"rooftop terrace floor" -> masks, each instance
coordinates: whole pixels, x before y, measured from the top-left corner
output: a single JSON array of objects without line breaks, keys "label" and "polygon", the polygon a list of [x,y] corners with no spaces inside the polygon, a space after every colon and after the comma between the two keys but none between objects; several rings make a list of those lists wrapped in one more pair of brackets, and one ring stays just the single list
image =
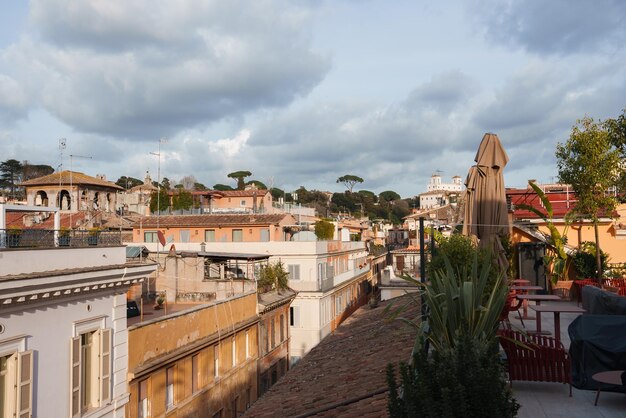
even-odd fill
[{"label": "rooftop terrace floor", "polygon": [[[555,417],[582,418],[603,418],[626,417],[626,397],[623,393],[607,392],[601,393],[597,406],[594,406],[596,391],[572,389],[572,398],[568,396],[568,386],[555,383],[533,382],[522,382],[514,381],[513,386],[514,396],[521,406],[517,416],[521,418],[551,418]],[[561,340],[566,349],[569,349],[570,341],[568,333],[568,326],[580,314],[566,313],[561,313]],[[544,312],[541,316],[542,329],[554,333],[554,314]],[[526,329],[535,330],[536,326],[536,320],[524,320]],[[575,306],[577,302],[561,301],[554,302],[542,302],[542,305],[567,304]],[[517,314],[511,313],[509,317],[513,326],[522,328],[519,320],[515,318]],[[529,315],[535,316],[535,312],[529,308]]]}]

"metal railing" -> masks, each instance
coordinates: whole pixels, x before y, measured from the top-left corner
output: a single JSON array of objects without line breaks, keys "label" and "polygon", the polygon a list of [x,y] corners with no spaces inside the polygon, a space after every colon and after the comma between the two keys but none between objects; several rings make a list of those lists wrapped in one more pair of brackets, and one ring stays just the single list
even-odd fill
[{"label": "metal railing", "polygon": [[98,230],[64,230],[30,229],[25,228],[23,229],[0,229],[0,249],[15,248],[55,248],[59,247],[64,248],[79,248],[97,246],[101,247],[106,246],[118,246],[122,244],[121,235],[120,231]]}]

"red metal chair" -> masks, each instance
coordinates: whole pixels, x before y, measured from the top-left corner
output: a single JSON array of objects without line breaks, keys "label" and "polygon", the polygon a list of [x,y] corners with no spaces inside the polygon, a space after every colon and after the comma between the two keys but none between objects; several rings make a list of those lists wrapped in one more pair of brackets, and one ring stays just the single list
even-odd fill
[{"label": "red metal chair", "polygon": [[533,381],[565,383],[569,385],[569,396],[572,396],[571,380],[571,364],[569,356],[562,343],[553,338],[539,335],[531,335],[508,329],[498,330],[500,343],[506,354],[508,375],[511,387],[513,380],[522,381]]},{"label": "red metal chair", "polygon": [[578,305],[580,305],[582,301],[582,288],[585,286],[589,285],[597,287],[601,287],[601,285],[594,279],[587,278],[585,279],[579,280],[575,280],[573,284],[577,286],[577,299]]},{"label": "red metal chair", "polygon": [[519,310],[522,304],[523,300],[515,298],[516,292],[509,292],[502,312],[500,316],[500,321],[505,324],[506,328],[511,329],[511,324],[509,318],[509,313],[517,311],[519,317],[522,325],[525,329],[525,325],[523,321],[523,318]]}]

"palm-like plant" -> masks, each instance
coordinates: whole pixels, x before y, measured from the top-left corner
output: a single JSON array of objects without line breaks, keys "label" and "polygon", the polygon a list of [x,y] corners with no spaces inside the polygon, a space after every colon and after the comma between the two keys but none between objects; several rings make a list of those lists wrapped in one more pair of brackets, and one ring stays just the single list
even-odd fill
[{"label": "palm-like plant", "polygon": [[[478,252],[474,252],[471,263],[459,269],[454,268],[445,255],[445,269],[434,270],[429,283],[422,283],[406,275],[402,278],[421,287],[422,299],[430,311],[420,327],[412,321],[404,320],[420,330],[413,351],[419,350],[422,338],[426,338],[436,351],[455,347],[460,335],[467,335],[474,340],[487,344],[494,341],[500,315],[505,305],[508,289],[505,282],[504,272],[498,272],[492,286],[489,282],[490,275],[494,266],[487,256],[479,266]],[[391,316],[397,316],[404,310],[400,307]]]},{"label": "palm-like plant", "polygon": [[505,303],[508,290],[505,283],[503,273],[498,274],[495,282],[491,288],[487,286],[492,265],[488,259],[479,266],[477,255],[474,255],[471,265],[467,268],[455,271],[446,259],[446,269],[435,271],[430,282],[425,285],[423,290],[424,302],[431,308],[428,320],[430,331],[427,337],[434,349],[453,348],[460,334],[469,335],[472,339],[488,343],[494,339],[500,316]]},{"label": "palm-like plant", "polygon": [[549,255],[544,258],[544,262],[549,269],[550,267],[553,274],[552,280],[553,284],[560,280],[566,280],[568,276],[569,266],[571,261],[565,250],[565,245],[566,241],[564,237],[571,222],[571,212],[565,216],[565,225],[562,235],[553,223],[553,209],[550,201],[540,187],[532,181],[528,181],[529,185],[536,193],[547,213],[544,213],[535,207],[530,205],[522,204],[517,205],[518,208],[532,212],[545,221],[547,227],[550,232],[550,236],[554,250],[555,255]]}]

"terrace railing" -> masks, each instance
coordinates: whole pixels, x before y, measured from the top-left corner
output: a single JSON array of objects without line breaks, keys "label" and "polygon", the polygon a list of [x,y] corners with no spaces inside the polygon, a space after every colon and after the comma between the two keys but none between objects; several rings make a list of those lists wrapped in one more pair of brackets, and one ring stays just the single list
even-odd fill
[{"label": "terrace railing", "polygon": [[107,246],[122,246],[121,231],[97,230],[63,230],[31,229],[25,228],[23,229],[0,229],[0,249],[23,249],[46,248],[76,248],[98,246],[102,247]]}]

